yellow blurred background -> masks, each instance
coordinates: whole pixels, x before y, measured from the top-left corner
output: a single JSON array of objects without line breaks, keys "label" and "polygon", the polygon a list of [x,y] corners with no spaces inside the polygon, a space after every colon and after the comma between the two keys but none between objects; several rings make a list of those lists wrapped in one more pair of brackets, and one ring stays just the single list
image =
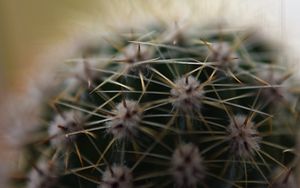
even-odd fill
[{"label": "yellow blurred background", "polygon": [[100,0],[0,0],[0,75],[2,92],[5,90],[20,87],[20,81],[24,76],[32,74],[32,65],[36,65],[37,57],[45,53],[49,48],[59,44],[76,33],[84,33],[93,35],[105,28],[124,25],[137,24],[139,20],[159,20],[163,19],[167,22],[173,22],[177,19],[182,20],[196,20],[197,23],[206,22],[212,19],[224,19],[242,25],[247,25],[260,23],[266,28],[271,29],[276,32],[281,29],[280,25],[282,20],[282,1],[278,0],[274,1],[268,0],[242,0],[244,1],[234,0],[229,1],[219,0],[210,1],[204,0],[188,0],[184,1],[172,0],[174,1],[166,0],[141,1],[129,0],[109,0],[111,1]]}]

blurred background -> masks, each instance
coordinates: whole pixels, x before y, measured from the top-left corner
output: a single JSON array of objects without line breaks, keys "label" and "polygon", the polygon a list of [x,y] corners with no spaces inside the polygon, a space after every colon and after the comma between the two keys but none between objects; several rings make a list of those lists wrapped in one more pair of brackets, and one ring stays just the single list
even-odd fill
[{"label": "blurred background", "polygon": [[[171,25],[175,22],[182,24],[205,24],[217,21],[225,22],[230,25],[239,27],[258,26],[267,36],[286,45],[288,61],[298,66],[298,58],[297,53],[300,48],[300,27],[298,27],[300,20],[300,1],[296,0],[213,0],[187,0],[183,1],[177,0],[154,0],[150,1],[120,0],[40,0],[0,0],[0,104],[15,99],[11,96],[26,94],[29,80],[39,79],[38,75],[43,74],[49,68],[69,57],[71,57],[76,48],[87,40],[98,37],[104,33],[124,27],[132,27],[141,26],[146,22],[163,22]],[[2,141],[0,146],[2,149],[0,161],[5,162],[5,159],[10,159],[10,155],[6,155],[8,150],[6,142]],[[6,105],[2,105],[0,109],[0,119],[5,119],[7,114]],[[0,139],[7,135],[1,128]],[[10,125],[1,120],[5,127]]]},{"label": "blurred background", "polygon": [[[63,43],[65,48],[69,48],[66,43],[72,44],[74,36],[83,35],[96,35],[107,29],[114,27],[122,27],[122,25],[138,24],[146,20],[163,20],[171,23],[177,20],[184,22],[193,20],[197,24],[206,22],[223,19],[231,24],[246,25],[262,25],[264,29],[272,35],[289,43],[295,43],[292,45],[299,45],[298,34],[300,30],[296,26],[300,20],[300,15],[297,7],[300,7],[300,2],[296,0],[230,0],[232,1],[218,0],[211,1],[203,0],[172,1],[166,0],[141,1],[129,0],[118,1],[92,0],[42,0],[0,0],[0,76],[1,92],[22,87],[20,80],[38,70],[33,67],[39,64],[44,64],[51,63],[51,61],[41,62],[41,56],[48,53],[56,49],[61,56],[65,49],[67,57],[67,49],[60,48]],[[52,58],[57,58],[54,54]]]}]

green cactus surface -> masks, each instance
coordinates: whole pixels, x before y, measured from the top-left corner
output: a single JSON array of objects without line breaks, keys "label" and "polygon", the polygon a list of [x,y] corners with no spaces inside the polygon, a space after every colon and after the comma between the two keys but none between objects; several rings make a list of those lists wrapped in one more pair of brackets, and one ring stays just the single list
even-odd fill
[{"label": "green cactus surface", "polygon": [[169,29],[163,26],[149,27],[145,29],[125,31],[105,36],[105,40],[95,41],[80,50],[76,59],[70,59],[62,66],[59,74],[62,81],[58,88],[59,92],[46,103],[40,127],[28,134],[28,138],[23,144],[23,154],[20,160],[18,177],[12,178],[12,186],[18,188],[108,188],[157,187],[194,188],[199,187],[208,188],[253,187],[257,188],[286,186],[290,188],[298,187],[290,180],[294,174],[293,163],[295,156],[293,150],[298,121],[297,96],[291,90],[290,72],[282,58],[281,49],[268,42],[263,36],[250,29],[236,29],[224,27],[182,28],[176,27]]}]

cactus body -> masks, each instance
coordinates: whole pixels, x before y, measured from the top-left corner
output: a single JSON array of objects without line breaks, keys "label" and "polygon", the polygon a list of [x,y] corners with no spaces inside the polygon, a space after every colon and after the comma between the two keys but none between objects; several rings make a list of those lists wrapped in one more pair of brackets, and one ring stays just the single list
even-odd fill
[{"label": "cactus body", "polygon": [[[35,188],[48,187],[97,188],[168,187],[188,188],[201,187],[270,187],[275,180],[272,172],[279,167],[285,172],[289,172],[292,155],[283,151],[294,146],[294,131],[296,127],[297,119],[291,109],[291,92],[288,96],[279,94],[288,89],[281,85],[285,80],[286,70],[281,66],[278,57],[279,51],[252,32],[227,30],[224,32],[211,28],[179,30],[171,36],[160,27],[151,28],[146,32],[141,31],[112,37],[107,44],[102,43],[82,51],[80,60],[74,62],[73,75],[61,83],[62,92],[49,101],[50,106],[45,107],[45,119],[47,123],[32,134],[40,134],[44,139],[28,141],[24,147],[24,160],[29,160],[22,168],[26,181],[13,182],[15,186]],[[262,74],[271,75],[276,72],[280,75],[281,82],[275,82]]]}]

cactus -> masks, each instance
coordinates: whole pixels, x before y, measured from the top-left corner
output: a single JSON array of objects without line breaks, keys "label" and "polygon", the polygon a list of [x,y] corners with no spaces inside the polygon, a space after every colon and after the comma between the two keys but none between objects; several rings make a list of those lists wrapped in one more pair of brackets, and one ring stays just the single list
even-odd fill
[{"label": "cactus", "polygon": [[[289,79],[290,73],[279,57],[281,49],[275,47],[265,39],[251,30],[218,29],[214,27],[175,29],[171,32],[162,26],[156,27],[151,26],[144,30],[118,33],[106,38],[106,42],[97,42],[81,50],[79,58],[68,60],[62,74],[65,78],[59,87],[60,92],[50,99],[43,112],[44,116],[40,127],[30,133],[27,140],[23,144],[22,164],[19,165],[23,179],[12,178],[14,187],[39,188],[43,187],[102,188],[161,187],[193,188],[198,187],[278,187],[286,185],[293,172],[293,163],[294,155],[289,149],[294,147],[297,118],[297,110],[294,104],[297,96],[289,91],[285,81]],[[280,169],[279,175],[273,173]]]}]

